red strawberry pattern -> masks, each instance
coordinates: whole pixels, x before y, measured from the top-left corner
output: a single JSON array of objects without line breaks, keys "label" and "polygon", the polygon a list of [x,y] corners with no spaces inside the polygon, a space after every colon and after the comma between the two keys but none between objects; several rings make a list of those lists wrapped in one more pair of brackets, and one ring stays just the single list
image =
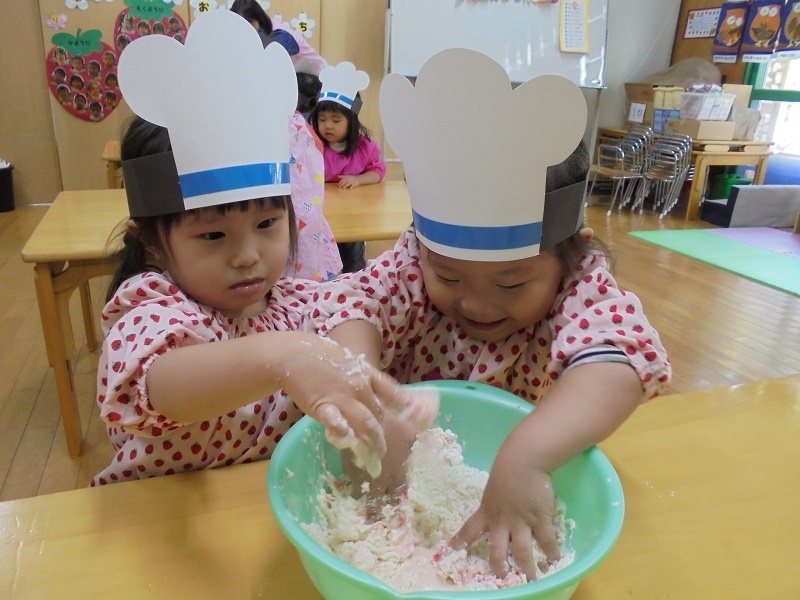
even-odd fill
[{"label": "red strawberry pattern", "polygon": [[547,318],[518,331],[502,342],[488,343],[469,338],[453,320],[438,312],[427,298],[419,262],[419,247],[413,229],[409,229],[400,238],[394,248],[373,261],[367,270],[339,279],[351,288],[347,301],[321,298],[317,307],[323,317],[329,315],[322,328],[323,332],[351,318],[368,319],[382,332],[382,366],[387,373],[404,383],[444,378],[477,381],[499,386],[533,403],[537,402],[578,353],[597,346],[612,345],[623,351],[641,378],[644,399],[653,398],[667,389],[671,375],[671,366],[657,333],[648,323],[639,300],[634,294],[620,290],[609,271],[605,257],[592,255],[581,258],[579,277],[566,278]]},{"label": "red strawberry pattern", "polygon": [[[256,317],[241,319],[228,318],[188,297],[176,287],[167,274],[148,272],[129,279],[104,309],[102,323],[105,336],[98,372],[97,401],[111,441],[117,453],[109,465],[91,481],[92,486],[269,458],[281,437],[303,415],[286,395],[277,393],[214,419],[195,423],[175,422],[156,412],[148,401],[147,371],[157,357],[178,347],[250,335],[260,331],[317,330],[320,326],[310,318],[311,301],[324,285],[337,292],[330,295],[337,299],[343,289],[349,296],[349,288],[336,282],[320,283],[303,280],[281,280],[273,287],[268,308]],[[273,410],[263,410],[268,404]]]}]

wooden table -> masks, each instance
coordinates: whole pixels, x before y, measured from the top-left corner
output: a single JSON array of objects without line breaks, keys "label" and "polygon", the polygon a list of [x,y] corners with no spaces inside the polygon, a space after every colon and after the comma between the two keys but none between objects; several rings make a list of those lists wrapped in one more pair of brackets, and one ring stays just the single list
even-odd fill
[{"label": "wooden table", "polygon": [[[770,147],[774,142],[766,142],[735,140],[716,141],[712,140],[692,140],[692,161],[694,165],[694,173],[688,201],[686,216],[686,221],[698,219],[707,183],[709,166],[732,166],[755,165],[755,174],[752,182],[757,185],[763,184],[770,154]],[[600,128],[598,132],[598,139],[619,139],[626,133],[626,129]]]},{"label": "wooden table", "polygon": [[[607,559],[577,589],[574,600],[794,598],[800,588],[800,571],[796,567],[800,513],[796,497],[800,484],[800,376],[664,397],[640,408],[610,439],[600,445],[621,477],[626,499],[626,514],[621,537]],[[272,516],[266,491],[267,461],[245,465],[60,493],[0,503],[0,595],[6,598],[106,598],[110,597],[195,598],[319,598],[297,555]]]},{"label": "wooden table", "polygon": [[61,192],[46,213],[22,250],[22,260],[34,264],[34,278],[48,360],[54,372],[68,450],[72,457],[80,456],[82,432],[72,372],[71,362],[75,355],[75,346],[69,310],[69,300],[76,289],[80,289],[87,345],[90,350],[96,349],[96,338],[88,282],[91,278],[113,273],[115,265],[105,260],[116,251],[117,247],[109,243],[112,233],[128,216],[124,190],[93,190]]},{"label": "wooden table", "polygon": [[325,184],[325,192],[323,212],[338,242],[370,241],[395,239],[412,224],[412,216],[409,196],[405,181],[401,180],[386,180],[378,184],[360,186],[353,189],[343,189],[332,183]]},{"label": "wooden table", "polygon": [[[60,193],[22,250],[23,261],[34,264],[37,297],[49,363],[54,371],[69,452],[72,457],[80,456],[82,435],[71,365],[76,352],[69,312],[69,300],[76,289],[80,290],[87,344],[90,350],[96,349],[96,338],[88,282],[91,278],[114,273],[114,264],[106,260],[120,248],[111,239],[112,232],[128,218],[127,200],[123,188],[85,191],[69,191]],[[324,211],[338,242],[396,239],[410,224],[412,219],[408,192],[404,181],[386,181],[379,184],[345,190],[326,184]]]}]

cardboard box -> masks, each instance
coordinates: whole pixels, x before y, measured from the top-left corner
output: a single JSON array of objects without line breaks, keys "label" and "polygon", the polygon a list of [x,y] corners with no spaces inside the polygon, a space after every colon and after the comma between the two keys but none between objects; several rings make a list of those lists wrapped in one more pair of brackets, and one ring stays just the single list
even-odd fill
[{"label": "cardboard box", "polygon": [[736,95],[736,98],[733,103],[733,106],[739,108],[749,108],[750,100],[752,89],[752,85],[730,84],[723,84],[722,88],[724,93]]},{"label": "cardboard box", "polygon": [[734,124],[732,121],[709,121],[678,119],[670,119],[667,124],[666,133],[676,133],[690,136],[695,140],[733,140]]},{"label": "cardboard box", "polygon": [[665,108],[654,108],[654,118],[652,126],[654,133],[661,134],[665,133],[668,121],[671,119],[680,119],[680,110],[676,108],[669,109]]},{"label": "cardboard box", "polygon": [[[654,85],[647,83],[625,83],[626,99],[626,111],[625,113],[628,123],[643,123],[641,124],[652,126],[654,121]],[[632,103],[642,104],[646,107],[642,116],[641,114],[641,120],[632,117],[631,107]]]},{"label": "cardboard box", "polygon": [[[667,119],[671,116],[678,116],[670,112],[672,110],[677,111],[680,107],[680,98],[683,88],[674,86],[661,86],[648,83],[625,83],[626,95],[626,119],[628,124],[639,123],[653,127],[657,133],[663,133]],[[644,111],[630,110],[633,104],[644,105]],[[660,131],[656,128],[660,126]]]},{"label": "cardboard box", "polygon": [[657,86],[653,89],[654,97],[654,109],[680,109],[680,101],[681,95],[684,91],[683,87],[671,86]]}]

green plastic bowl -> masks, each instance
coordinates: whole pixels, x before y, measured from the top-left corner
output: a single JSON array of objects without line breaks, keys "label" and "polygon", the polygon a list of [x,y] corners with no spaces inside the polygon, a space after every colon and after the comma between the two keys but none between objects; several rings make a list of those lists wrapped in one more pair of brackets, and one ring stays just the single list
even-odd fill
[{"label": "green plastic bowl", "polygon": [[[322,486],[322,474],[327,468],[335,475],[342,474],[339,453],[325,439],[322,425],[305,416],[288,431],[274,452],[268,472],[267,484],[271,506],[281,528],[298,551],[307,573],[321,594],[327,599],[372,600],[381,598],[472,599],[569,599],[581,580],[594,570],[610,552],[621,531],[624,514],[624,496],[619,478],[605,455],[596,447],[587,450],[553,473],[555,491],[565,504],[567,517],[576,521],[569,545],[576,555],[573,564],[550,576],[521,586],[489,591],[431,591],[401,594],[374,577],[350,565],[323,548],[301,528],[300,523],[310,523],[319,516],[316,498]],[[513,427],[534,408],[508,392],[487,385],[455,381],[438,381],[415,385],[438,388],[441,399],[440,414],[435,425],[456,433],[463,448],[465,463],[488,472],[500,446]]]}]

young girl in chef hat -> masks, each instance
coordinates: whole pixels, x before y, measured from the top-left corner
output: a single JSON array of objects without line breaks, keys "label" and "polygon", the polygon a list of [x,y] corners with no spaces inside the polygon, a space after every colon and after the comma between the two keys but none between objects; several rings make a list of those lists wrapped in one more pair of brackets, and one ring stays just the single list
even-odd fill
[{"label": "young girl in chef hat", "polygon": [[[387,140],[403,162],[415,221],[392,250],[372,261],[366,270],[345,278],[354,289],[350,302],[321,307],[333,314],[327,326],[357,318],[371,321],[380,331],[381,347],[362,348],[368,358],[402,383],[439,379],[460,379],[486,383],[512,392],[538,406],[508,435],[494,463],[480,507],[451,542],[464,547],[487,533],[491,545],[490,562],[495,575],[503,578],[509,566],[531,579],[542,573],[533,556],[531,540],[536,540],[550,561],[560,557],[553,524],[554,499],[551,472],[616,430],[641,401],[665,391],[671,372],[666,353],[635,295],[618,288],[603,254],[582,222],[583,195],[589,160],[582,140],[587,108],[579,88],[565,78],[545,74],[513,89],[503,68],[493,60],[472,50],[454,49],[437,54],[424,64],[414,85],[397,73],[385,77],[381,91],[381,116]],[[403,480],[402,458],[391,454],[407,452],[409,436],[387,416],[385,427],[389,449],[383,476],[372,483],[371,492],[378,496]]]},{"label": "young girl in chef hat", "polygon": [[[324,145],[325,181],[335,183],[342,188],[353,188],[363,185],[379,183],[385,176],[386,166],[382,159],[380,146],[370,138],[370,131],[360,123],[358,115],[362,105],[359,92],[369,86],[369,77],[365,71],[358,71],[351,62],[342,62],[335,66],[328,66],[320,72],[321,89],[317,103],[309,119]],[[344,272],[351,272],[362,268],[366,265],[364,241],[338,244],[342,259]]]},{"label": "young girl in chef hat", "polygon": [[[148,36],[132,43],[119,61],[120,84],[131,107],[140,116],[123,139],[123,164],[130,215],[119,269],[101,319],[105,337],[98,372],[98,405],[116,453],[110,465],[92,480],[93,485],[268,459],[285,431],[305,413],[322,422],[335,444],[369,452],[375,474],[375,458],[386,450],[377,403],[402,404],[404,397],[390,380],[337,345],[314,335],[323,320],[311,317],[310,305],[317,293],[316,282],[280,279],[296,237],[289,183],[289,144],[287,125],[296,105],[296,78],[289,55],[276,43],[264,49],[254,29],[236,14],[214,10],[193,24],[185,46],[166,36]],[[213,107],[226,105],[225,93],[245,101],[256,98],[266,108],[255,122],[249,110],[215,111]],[[154,74],[172,86],[154,91],[150,84]],[[208,75],[226,80],[209,90]],[[243,59],[231,63],[227,58],[232,51]],[[255,69],[269,77],[248,76]]]}]

